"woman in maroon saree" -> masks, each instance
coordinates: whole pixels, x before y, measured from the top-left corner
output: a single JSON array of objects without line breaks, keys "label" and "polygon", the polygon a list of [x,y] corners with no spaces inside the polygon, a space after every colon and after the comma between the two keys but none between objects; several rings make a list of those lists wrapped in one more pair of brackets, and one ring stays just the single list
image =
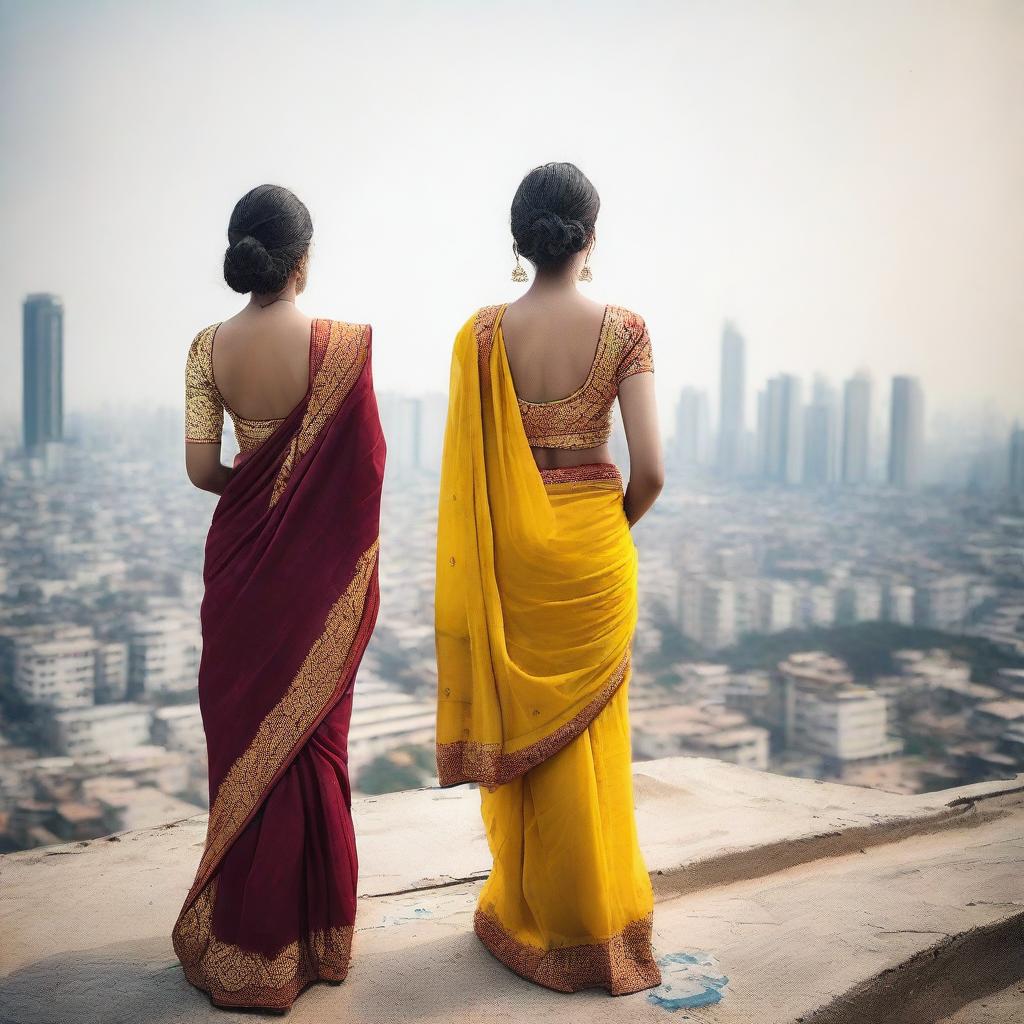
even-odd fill
[{"label": "woman in maroon saree", "polygon": [[[355,675],[376,619],[379,506],[385,451],[372,384],[369,326],[317,319],[309,327],[308,388],[287,417],[248,421],[228,407],[213,375],[213,344],[221,324],[202,330],[191,346],[186,376],[189,471],[195,482],[203,445],[218,444],[224,407],[232,417],[241,450],[231,470],[218,464],[224,491],[216,508],[206,544],[199,697],[208,746],[210,811],[205,850],[173,931],[174,946],[188,980],[219,1006],[286,1009],[308,983],[343,980],[347,974],[355,912],[357,864],[347,767],[347,739]],[[293,266],[274,247],[282,216],[254,225],[268,201],[282,202],[277,192],[254,199],[248,194],[248,224],[228,233],[249,248],[262,233],[271,261],[256,260],[256,268],[278,277],[229,273],[230,248],[225,269],[230,285],[251,284],[255,306],[263,310],[301,290],[308,239]],[[213,469],[205,483],[214,490],[218,474]]]}]

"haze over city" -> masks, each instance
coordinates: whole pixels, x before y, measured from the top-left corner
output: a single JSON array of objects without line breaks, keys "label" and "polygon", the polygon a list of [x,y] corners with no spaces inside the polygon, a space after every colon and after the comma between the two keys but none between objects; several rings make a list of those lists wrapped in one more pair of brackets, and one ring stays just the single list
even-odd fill
[{"label": "haze over city", "polygon": [[0,2],[2,210],[8,241],[0,284],[0,408],[13,426],[19,415],[21,301],[27,292],[52,291],[64,298],[67,405],[71,411],[105,405],[180,405],[184,354],[195,331],[238,308],[219,273],[227,218],[235,198],[259,180],[287,183],[311,206],[317,228],[307,308],[312,313],[373,322],[377,386],[394,391],[445,390],[451,336],[476,305],[514,297],[507,206],[522,172],[546,159],[572,159],[591,176],[602,195],[592,294],[642,311],[652,330],[663,419],[669,425],[680,386],[693,384],[716,394],[722,320],[734,319],[748,341],[748,423],[758,387],[773,374],[824,372],[836,383],[866,367],[884,389],[897,373],[921,378],[929,414],[985,409],[1007,419],[1024,414],[1019,285],[1024,265],[1024,132],[1019,117],[1024,8],[1008,3],[832,4],[561,4],[380,4],[371,10],[312,3],[295,10],[235,3],[158,5]]}]

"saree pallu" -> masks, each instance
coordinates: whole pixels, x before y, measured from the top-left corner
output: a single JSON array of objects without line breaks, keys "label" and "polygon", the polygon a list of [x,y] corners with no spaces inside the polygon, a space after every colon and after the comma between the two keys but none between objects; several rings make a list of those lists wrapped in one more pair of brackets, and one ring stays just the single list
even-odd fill
[{"label": "saree pallu", "polygon": [[480,782],[482,813],[494,864],[473,917],[476,933],[489,951],[508,967],[536,983],[565,992],[601,985],[614,995],[635,992],[661,982],[651,947],[653,894],[636,837],[627,702],[631,642],[637,619],[637,555],[623,510],[621,477],[610,463],[541,472],[537,469],[524,431],[500,332],[500,308],[484,309],[460,330],[454,351],[439,508],[435,619],[439,679],[437,761],[440,785]]},{"label": "saree pallu", "polygon": [[354,920],[357,865],[347,764],[347,733],[356,671],[374,625],[379,602],[377,560],[380,497],[385,451],[372,384],[369,326],[315,320],[311,331],[309,388],[304,399],[266,442],[240,458],[214,513],[206,545],[199,696],[209,756],[210,814],[205,847],[194,881],[172,931],[173,944],[188,980],[220,1006],[286,1009],[307,984],[319,980],[341,981],[347,974]]}]

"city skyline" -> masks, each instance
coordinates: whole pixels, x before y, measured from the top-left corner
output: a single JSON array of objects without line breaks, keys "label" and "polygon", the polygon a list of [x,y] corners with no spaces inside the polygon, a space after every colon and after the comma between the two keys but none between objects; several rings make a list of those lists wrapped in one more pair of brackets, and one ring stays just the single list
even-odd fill
[{"label": "city skyline", "polygon": [[[843,382],[842,393],[823,374],[814,373],[805,403],[802,379],[787,373],[776,374],[755,391],[757,412],[752,430],[745,427],[747,341],[728,318],[722,326],[718,418],[713,428],[708,392],[688,385],[680,389],[672,411],[671,429],[663,432],[668,465],[687,474],[712,467],[718,478],[752,480],[789,485],[859,485],[884,482],[899,489],[913,489],[935,480],[926,480],[927,445],[924,392],[917,377],[893,376],[888,397],[884,438],[872,416],[873,380],[865,370]],[[52,470],[64,439],[63,304],[55,294],[39,293],[26,296],[23,303],[22,346],[24,357],[21,446],[28,455],[43,458]],[[391,472],[439,467],[447,410],[447,394],[431,391],[408,394],[379,390],[381,422],[389,439]],[[1001,476],[1012,494],[1020,490],[1017,422],[1009,432],[1009,459],[1006,467],[979,469],[997,437],[979,435],[968,449],[974,465],[963,484],[977,485],[984,476],[988,489],[998,489]],[[620,419],[616,414],[612,438],[613,460],[627,466],[628,454]],[[879,465],[879,440],[885,445],[884,466]],[[234,441],[227,439],[228,456]]]},{"label": "city skyline", "polygon": [[[156,6],[129,17],[126,7],[88,3],[0,6],[4,90],[0,99],[0,140],[8,157],[0,174],[10,253],[0,285],[0,407],[17,417],[18,309],[23,294],[49,288],[65,298],[69,410],[125,403],[178,404],[186,347],[199,328],[233,313],[239,301],[219,280],[226,219],[236,198],[259,179],[293,186],[313,210],[316,232],[307,307],[311,313],[374,323],[376,380],[382,391],[444,390],[454,331],[475,306],[515,296],[507,222],[510,197],[524,170],[545,159],[574,159],[603,194],[591,294],[639,310],[651,328],[663,420],[669,425],[677,389],[687,383],[715,393],[720,323],[729,315],[752,343],[746,370],[751,384],[783,371],[807,377],[815,368],[838,382],[865,365],[879,378],[918,376],[934,410],[996,409],[1007,419],[1022,415],[1019,283],[1022,268],[1024,147],[1016,115],[1024,10],[997,4],[864,4],[850,9],[765,5],[564,5],[543,15],[552,30],[538,41],[530,3],[512,10],[455,4],[428,13],[401,2],[363,10],[312,3],[250,19],[238,3],[193,8],[188,19]],[[301,102],[285,101],[273,128],[247,98],[252,82],[220,73],[226,51],[246,54],[253,67],[302,68]],[[567,37],[583,41],[595,58],[569,70],[562,58]],[[296,55],[323,45],[345,54],[345,62],[298,62]],[[534,80],[518,74],[524,52],[556,69]],[[606,74],[638,45],[645,53],[629,76]],[[150,60],[156,46],[174,59]]]},{"label": "city skyline", "polygon": [[[765,379],[762,387],[749,387],[746,374],[747,340],[732,319],[724,318],[720,332],[719,406],[711,406],[710,391],[692,384],[676,386],[670,406],[660,408],[662,431],[671,458],[678,451],[681,425],[685,422],[697,433],[687,444],[683,464],[713,464],[724,476],[749,475],[751,458],[750,443],[760,444],[765,438],[763,418],[778,413],[771,405],[779,391],[796,390],[794,399],[786,399],[787,433],[802,445],[814,425],[830,433],[823,450],[787,452],[775,438],[776,451],[752,453],[759,472],[769,478],[811,481],[857,483],[867,480],[870,434],[883,425],[892,437],[894,392],[884,393],[884,410],[873,399],[875,387],[871,371],[862,367],[844,382],[841,400],[832,380],[815,369],[806,377],[780,371]],[[62,299],[49,291],[26,295],[22,302],[21,435],[25,446],[63,439],[64,405],[63,335],[64,305]],[[447,393],[433,389],[404,392],[378,388],[378,393],[391,405],[391,415],[383,417],[393,422],[404,402],[410,410],[416,402],[427,403],[429,421],[443,433]],[[916,411],[916,458],[926,440],[923,395],[917,395],[922,408]],[[909,381],[920,391],[920,379],[896,374],[890,382],[894,390]],[[767,472],[764,459],[789,458],[791,463],[783,472],[776,467]],[[983,432],[982,437],[995,440],[1018,423],[1016,418],[999,430]],[[101,408],[128,411],[133,403],[105,402]],[[747,427],[747,407],[753,402],[756,410],[753,431]],[[811,382],[808,403],[801,404],[803,382]],[[800,423],[789,413],[789,404],[803,415]],[[399,461],[409,462],[409,453],[400,453]],[[700,406],[683,410],[681,402]],[[156,408],[180,409],[177,403]],[[4,427],[4,416],[0,413],[0,432]],[[6,416],[8,429],[14,423]]]}]

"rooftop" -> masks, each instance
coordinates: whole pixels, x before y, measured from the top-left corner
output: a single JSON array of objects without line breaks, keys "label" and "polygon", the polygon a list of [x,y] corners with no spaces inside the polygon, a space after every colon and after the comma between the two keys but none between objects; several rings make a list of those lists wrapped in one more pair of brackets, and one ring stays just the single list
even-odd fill
[{"label": "rooftop", "polygon": [[[474,791],[426,789],[361,800],[354,805],[362,875],[352,971],[342,986],[313,986],[287,1015],[292,1022],[539,1022],[705,1022],[709,1024],[1002,1024],[1020,1020],[1024,966],[1024,777],[912,797],[757,772],[707,758],[676,758],[634,765],[639,831],[656,892],[655,944],[669,988],[613,999],[596,990],[567,997],[527,984],[490,958],[471,932],[472,907],[490,863]],[[0,971],[4,1022],[109,1024],[115,1004],[119,1021],[250,1023],[252,1016],[217,1010],[185,982],[168,935],[203,848],[206,818],[200,815],[155,828],[0,857]]]}]

